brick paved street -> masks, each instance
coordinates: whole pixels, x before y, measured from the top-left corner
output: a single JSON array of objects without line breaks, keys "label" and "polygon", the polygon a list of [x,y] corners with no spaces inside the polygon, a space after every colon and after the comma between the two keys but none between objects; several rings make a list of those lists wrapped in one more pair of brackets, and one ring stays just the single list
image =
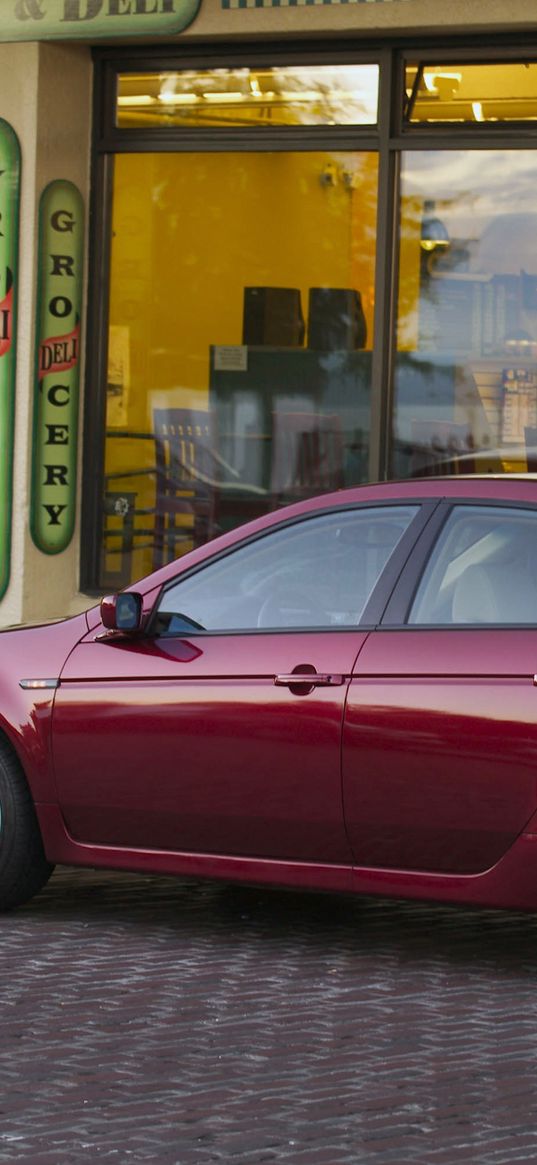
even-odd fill
[{"label": "brick paved street", "polygon": [[537,1161],[537,916],[293,894],[145,877],[65,870],[57,872],[42,895],[22,911],[1,917],[0,1161],[46,1165],[92,1162],[158,1162],[164,1165],[260,1165],[274,1161],[297,1165],[480,1164]]}]

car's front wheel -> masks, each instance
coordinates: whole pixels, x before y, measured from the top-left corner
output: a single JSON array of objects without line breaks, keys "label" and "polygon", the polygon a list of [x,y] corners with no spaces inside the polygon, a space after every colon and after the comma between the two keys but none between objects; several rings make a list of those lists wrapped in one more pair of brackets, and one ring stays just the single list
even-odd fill
[{"label": "car's front wheel", "polygon": [[23,773],[17,759],[6,745],[0,742],[0,910],[7,910],[23,904],[36,894],[46,883],[54,868],[46,859],[33,802]]}]

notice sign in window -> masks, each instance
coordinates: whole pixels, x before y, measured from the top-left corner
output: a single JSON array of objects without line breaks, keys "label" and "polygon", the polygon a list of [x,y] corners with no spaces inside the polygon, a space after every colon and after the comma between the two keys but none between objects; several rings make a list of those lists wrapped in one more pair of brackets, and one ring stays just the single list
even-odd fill
[{"label": "notice sign in window", "polygon": [[247,347],[243,345],[214,346],[214,367],[216,371],[231,371],[236,372],[247,371],[248,365],[248,354]]}]

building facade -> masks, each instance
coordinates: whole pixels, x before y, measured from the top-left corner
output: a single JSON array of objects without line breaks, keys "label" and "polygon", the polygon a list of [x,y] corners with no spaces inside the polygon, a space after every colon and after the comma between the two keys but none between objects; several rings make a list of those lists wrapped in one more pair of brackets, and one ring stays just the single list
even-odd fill
[{"label": "building facade", "polygon": [[187,0],[181,14],[170,0],[0,0],[0,298],[0,486],[0,625],[72,613],[223,531],[299,497],[360,482],[435,472],[512,472],[535,468],[537,453],[537,18],[531,1],[445,5],[438,0],[364,0],[320,4],[222,0]]}]

